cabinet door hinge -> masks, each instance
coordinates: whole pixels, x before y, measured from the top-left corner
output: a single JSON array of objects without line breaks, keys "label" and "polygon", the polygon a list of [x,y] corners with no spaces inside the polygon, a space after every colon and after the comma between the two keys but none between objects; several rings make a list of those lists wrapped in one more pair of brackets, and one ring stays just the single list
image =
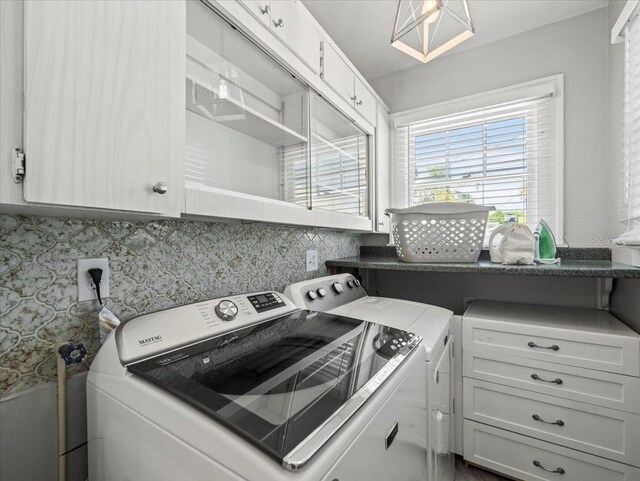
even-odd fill
[{"label": "cabinet door hinge", "polygon": [[12,167],[13,179],[15,183],[21,183],[25,177],[26,171],[26,166],[25,155],[22,149],[18,147],[14,147],[12,154]]}]

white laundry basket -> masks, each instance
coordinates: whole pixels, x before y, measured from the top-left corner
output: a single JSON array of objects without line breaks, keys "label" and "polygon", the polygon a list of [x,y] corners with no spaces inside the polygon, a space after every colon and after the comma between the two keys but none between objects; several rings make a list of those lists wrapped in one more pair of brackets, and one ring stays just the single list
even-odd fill
[{"label": "white laundry basket", "polygon": [[440,203],[428,203],[408,208],[396,209],[387,209],[385,213],[392,214],[392,233],[398,256],[402,261],[427,263],[476,262],[481,252],[487,224],[488,213],[496,207],[454,202],[442,202]]}]

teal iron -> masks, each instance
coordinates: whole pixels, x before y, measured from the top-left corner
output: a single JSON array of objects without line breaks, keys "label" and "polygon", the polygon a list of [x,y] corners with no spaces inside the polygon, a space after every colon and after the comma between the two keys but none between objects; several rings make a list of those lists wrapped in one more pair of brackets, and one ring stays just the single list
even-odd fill
[{"label": "teal iron", "polygon": [[557,250],[556,247],[557,246],[555,238],[551,229],[545,221],[541,219],[536,228],[534,233],[534,237],[536,241],[535,246],[535,262],[541,264],[560,264],[560,259],[556,257]]}]

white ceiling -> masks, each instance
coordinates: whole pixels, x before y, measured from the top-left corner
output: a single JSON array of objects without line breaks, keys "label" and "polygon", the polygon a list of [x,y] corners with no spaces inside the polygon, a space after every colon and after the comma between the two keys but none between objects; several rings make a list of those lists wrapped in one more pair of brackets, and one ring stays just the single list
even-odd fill
[{"label": "white ceiling", "polygon": [[[397,0],[301,0],[307,8],[365,77],[369,80],[422,64],[389,45],[397,6]],[[551,23],[604,7],[608,4],[608,0],[468,0],[475,29],[477,34],[448,53],[453,53],[482,45]],[[423,68],[427,68],[432,64],[428,64]]]}]

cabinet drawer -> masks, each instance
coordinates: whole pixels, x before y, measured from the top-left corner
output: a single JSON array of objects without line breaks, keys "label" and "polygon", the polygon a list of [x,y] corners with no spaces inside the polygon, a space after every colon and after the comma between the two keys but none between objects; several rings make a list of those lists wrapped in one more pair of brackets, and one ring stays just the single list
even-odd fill
[{"label": "cabinet drawer", "polygon": [[[463,360],[463,372],[464,376],[556,396],[563,398],[640,414],[640,378],[596,371],[510,356],[488,356],[464,351]],[[561,384],[545,381],[552,381],[561,380]]]},{"label": "cabinet drawer", "polygon": [[638,466],[640,462],[640,416],[620,411],[499,385],[491,383],[464,378],[464,418],[484,423],[617,461]]},{"label": "cabinet drawer", "polygon": [[[640,469],[524,436],[464,419],[464,459],[470,462],[525,481],[555,481],[559,480],[568,481],[637,481],[640,477]],[[563,474],[549,472],[562,469]]]},{"label": "cabinet drawer", "polygon": [[[481,319],[465,314],[463,324],[463,344],[465,353],[503,354],[614,373],[626,374],[636,376],[640,375],[640,337],[606,312],[570,309],[567,315],[575,318],[571,329],[561,323],[559,327],[553,327],[553,321],[546,324],[522,321],[512,322]],[[587,316],[595,316],[598,320],[603,316],[609,316],[599,324],[606,325],[611,329],[586,330],[590,323],[585,322],[585,328],[581,327],[579,316],[575,311],[580,311],[587,321]],[[527,309],[532,306],[521,306],[523,316],[527,315]]]}]

